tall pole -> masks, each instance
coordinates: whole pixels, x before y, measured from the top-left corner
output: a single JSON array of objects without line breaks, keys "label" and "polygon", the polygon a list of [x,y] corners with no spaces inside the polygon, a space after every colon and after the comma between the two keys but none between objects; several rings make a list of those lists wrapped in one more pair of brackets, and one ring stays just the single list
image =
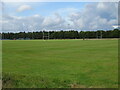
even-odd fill
[{"label": "tall pole", "polygon": [[44,39],[44,29],[43,31],[43,41]]},{"label": "tall pole", "polygon": [[33,38],[34,34],[33,31],[34,33],[34,28],[33,30],[31,25],[30,27],[32,30],[32,39],[35,39]]},{"label": "tall pole", "polygon": [[98,32],[96,30],[96,37],[98,40]]},{"label": "tall pole", "polygon": [[[22,23],[22,27],[23,25],[22,30],[24,30],[25,25],[26,24]],[[20,37],[19,38],[20,40]]]},{"label": "tall pole", "polygon": [[49,39],[49,30],[48,32],[48,41]]},{"label": "tall pole", "polygon": [[102,29],[101,31],[101,40],[102,38]]}]

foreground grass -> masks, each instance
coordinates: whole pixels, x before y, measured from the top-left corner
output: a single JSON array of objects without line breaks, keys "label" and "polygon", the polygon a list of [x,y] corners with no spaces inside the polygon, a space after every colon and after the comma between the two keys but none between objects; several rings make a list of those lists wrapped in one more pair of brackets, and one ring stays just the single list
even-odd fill
[{"label": "foreground grass", "polygon": [[26,41],[22,40],[17,40],[13,41],[3,41],[3,87],[19,88],[22,87],[26,88],[29,87],[34,88],[32,87],[47,88],[66,88],[70,87],[74,88],[95,87],[106,88],[104,87],[110,88],[114,88],[118,86],[118,50],[118,41],[116,40],[49,40],[45,41],[41,40],[30,40]]}]

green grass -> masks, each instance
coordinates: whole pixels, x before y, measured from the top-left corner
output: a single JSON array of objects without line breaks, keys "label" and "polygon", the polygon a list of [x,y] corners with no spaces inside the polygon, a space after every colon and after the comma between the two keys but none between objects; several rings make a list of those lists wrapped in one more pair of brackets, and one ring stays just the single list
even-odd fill
[{"label": "green grass", "polygon": [[118,40],[45,40],[47,41],[39,40],[13,40],[9,41],[3,41],[3,72],[3,87],[19,88],[23,87],[25,88],[29,87],[31,88],[35,87],[44,88],[96,88],[94,87],[101,88],[117,88],[118,86]]}]

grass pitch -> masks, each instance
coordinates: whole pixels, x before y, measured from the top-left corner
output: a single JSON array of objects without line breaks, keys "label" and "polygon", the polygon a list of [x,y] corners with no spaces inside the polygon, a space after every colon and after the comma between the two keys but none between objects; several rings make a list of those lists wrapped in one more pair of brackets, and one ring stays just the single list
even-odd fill
[{"label": "grass pitch", "polygon": [[33,88],[85,88],[114,88],[118,87],[118,40],[45,40],[47,41],[41,40],[10,40],[8,41],[3,41],[3,72],[3,87],[16,88],[28,88],[26,87]]}]

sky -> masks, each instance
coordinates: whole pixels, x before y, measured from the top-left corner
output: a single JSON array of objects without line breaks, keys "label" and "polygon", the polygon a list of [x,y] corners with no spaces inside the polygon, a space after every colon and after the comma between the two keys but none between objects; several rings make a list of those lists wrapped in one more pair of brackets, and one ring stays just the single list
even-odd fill
[{"label": "sky", "polygon": [[3,9],[2,15],[2,19],[0,19],[0,23],[2,24],[3,28],[2,27],[2,32],[25,32],[37,31],[48,30],[48,31],[55,30],[76,30],[80,31],[87,30],[109,30],[114,29],[113,26],[114,24],[115,26],[118,22],[118,3],[114,2],[7,2],[3,3],[1,8]]}]

